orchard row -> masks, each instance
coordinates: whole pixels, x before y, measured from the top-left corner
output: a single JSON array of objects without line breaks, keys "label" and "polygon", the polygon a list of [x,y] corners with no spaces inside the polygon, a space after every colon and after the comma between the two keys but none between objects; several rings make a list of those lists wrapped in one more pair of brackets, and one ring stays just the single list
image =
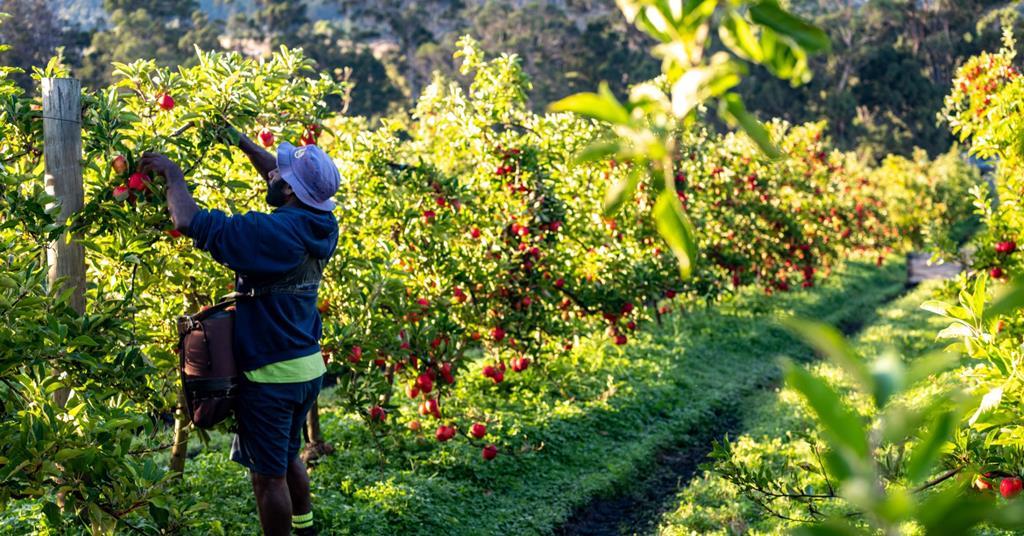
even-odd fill
[{"label": "orchard row", "polygon": [[[146,457],[129,455],[137,432],[154,429],[150,414],[176,404],[177,382],[173,317],[215,302],[231,291],[232,274],[169,230],[163,180],[135,173],[142,151],[161,151],[180,162],[200,204],[234,213],[264,209],[262,184],[240,152],[231,149],[227,121],[271,149],[280,140],[316,143],[337,159],[344,180],[337,197],[341,241],[321,287],[324,357],[339,383],[339,399],[364,418],[373,435],[422,434],[443,443],[457,438],[477,444],[485,461],[502,452],[501,424],[452,395],[455,387],[493,392],[497,396],[530,385],[530,378],[597,330],[617,345],[628,345],[644,325],[754,285],[769,294],[813,286],[844,258],[859,253],[878,259],[921,240],[925,228],[949,221],[959,208],[946,204],[920,205],[964,170],[928,177],[908,161],[894,161],[877,170],[830,146],[821,124],[769,126],[784,156],[771,161],[745,136],[682,132],[675,188],[698,233],[700,256],[692,278],[685,282],[647,216],[659,191],[647,171],[614,162],[578,163],[576,155],[604,131],[594,123],[564,114],[535,114],[526,107],[529,84],[514,56],[487,59],[472,42],[460,52],[464,72],[474,76],[468,89],[438,78],[423,94],[407,119],[371,128],[360,118],[332,117],[328,102],[345,94],[345,86],[312,74],[300,52],[284,50],[262,63],[235,54],[201,53],[198,66],[171,71],[147,61],[118,66],[116,86],[84,94],[85,208],[70,225],[87,249],[89,306],[85,318],[72,314],[65,297],[45,289],[41,249],[63,231],[46,207],[40,172],[41,122],[36,100],[5,84],[0,128],[3,189],[0,214],[0,305],[8,312],[0,331],[4,411],[19,418],[0,422],[5,467],[19,467],[6,496],[31,496],[56,487],[91,520],[114,520],[158,494],[167,474]],[[642,176],[632,201],[610,216],[601,215],[605,191],[635,172]],[[55,406],[47,393],[61,384],[74,390],[66,409]]]}]

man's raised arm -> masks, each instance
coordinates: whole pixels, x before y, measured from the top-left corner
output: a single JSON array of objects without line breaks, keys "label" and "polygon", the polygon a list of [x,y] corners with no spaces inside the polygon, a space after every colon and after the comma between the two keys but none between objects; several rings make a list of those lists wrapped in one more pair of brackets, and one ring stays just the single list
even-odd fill
[{"label": "man's raised arm", "polygon": [[237,145],[249,159],[259,174],[269,183],[270,181],[269,173],[277,168],[277,161],[275,156],[261,147],[229,124],[225,122],[226,127],[230,135],[229,139],[233,141],[236,135],[238,140]]}]

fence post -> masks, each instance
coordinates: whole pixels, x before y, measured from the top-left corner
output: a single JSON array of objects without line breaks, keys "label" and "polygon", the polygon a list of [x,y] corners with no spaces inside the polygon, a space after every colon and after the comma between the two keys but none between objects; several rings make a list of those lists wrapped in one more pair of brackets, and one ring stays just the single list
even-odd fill
[{"label": "fence post", "polygon": [[[61,208],[58,218],[59,223],[65,223],[71,215],[82,209],[84,205],[84,192],[82,176],[81,93],[81,82],[75,79],[63,78],[42,78],[42,97],[44,140],[45,186],[47,193],[54,197]],[[85,313],[85,262],[84,247],[65,234],[47,248],[48,276],[49,283],[52,289],[60,279],[64,279],[64,288],[74,288],[69,304],[80,314]],[[61,406],[65,406],[69,393],[68,389],[60,389],[54,393],[54,400]]]}]

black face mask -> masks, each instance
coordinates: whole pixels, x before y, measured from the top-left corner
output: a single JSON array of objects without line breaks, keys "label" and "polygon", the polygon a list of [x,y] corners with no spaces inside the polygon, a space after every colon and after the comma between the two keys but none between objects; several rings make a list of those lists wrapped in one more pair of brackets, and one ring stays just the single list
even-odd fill
[{"label": "black face mask", "polygon": [[268,185],[268,190],[266,196],[266,202],[273,207],[283,207],[287,201],[287,194],[284,193],[284,189],[287,185],[286,181],[279,178]]}]

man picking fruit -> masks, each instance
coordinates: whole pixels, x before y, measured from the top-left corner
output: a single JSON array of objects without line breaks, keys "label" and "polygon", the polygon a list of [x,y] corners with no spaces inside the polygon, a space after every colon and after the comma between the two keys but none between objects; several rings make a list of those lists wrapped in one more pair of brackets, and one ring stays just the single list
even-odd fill
[{"label": "man picking fruit", "polygon": [[325,366],[320,352],[321,320],[316,297],[323,270],[338,245],[338,224],[332,212],[341,176],[332,160],[317,146],[296,147],[288,143],[281,143],[275,157],[242,135],[238,145],[247,155],[267,184],[266,200],[274,209],[272,213],[250,212],[232,217],[217,209],[200,209],[187,188],[181,168],[165,156],[146,152],[140,163],[140,170],[165,176],[169,210],[175,229],[192,238],[195,246],[209,252],[215,260],[236,272],[235,289],[241,295],[236,304],[234,347],[238,368],[243,371],[236,406],[237,433],[233,439],[231,459],[249,468],[263,532],[268,535],[314,534],[309,482],[305,464],[298,458],[304,421],[321,388]]}]

